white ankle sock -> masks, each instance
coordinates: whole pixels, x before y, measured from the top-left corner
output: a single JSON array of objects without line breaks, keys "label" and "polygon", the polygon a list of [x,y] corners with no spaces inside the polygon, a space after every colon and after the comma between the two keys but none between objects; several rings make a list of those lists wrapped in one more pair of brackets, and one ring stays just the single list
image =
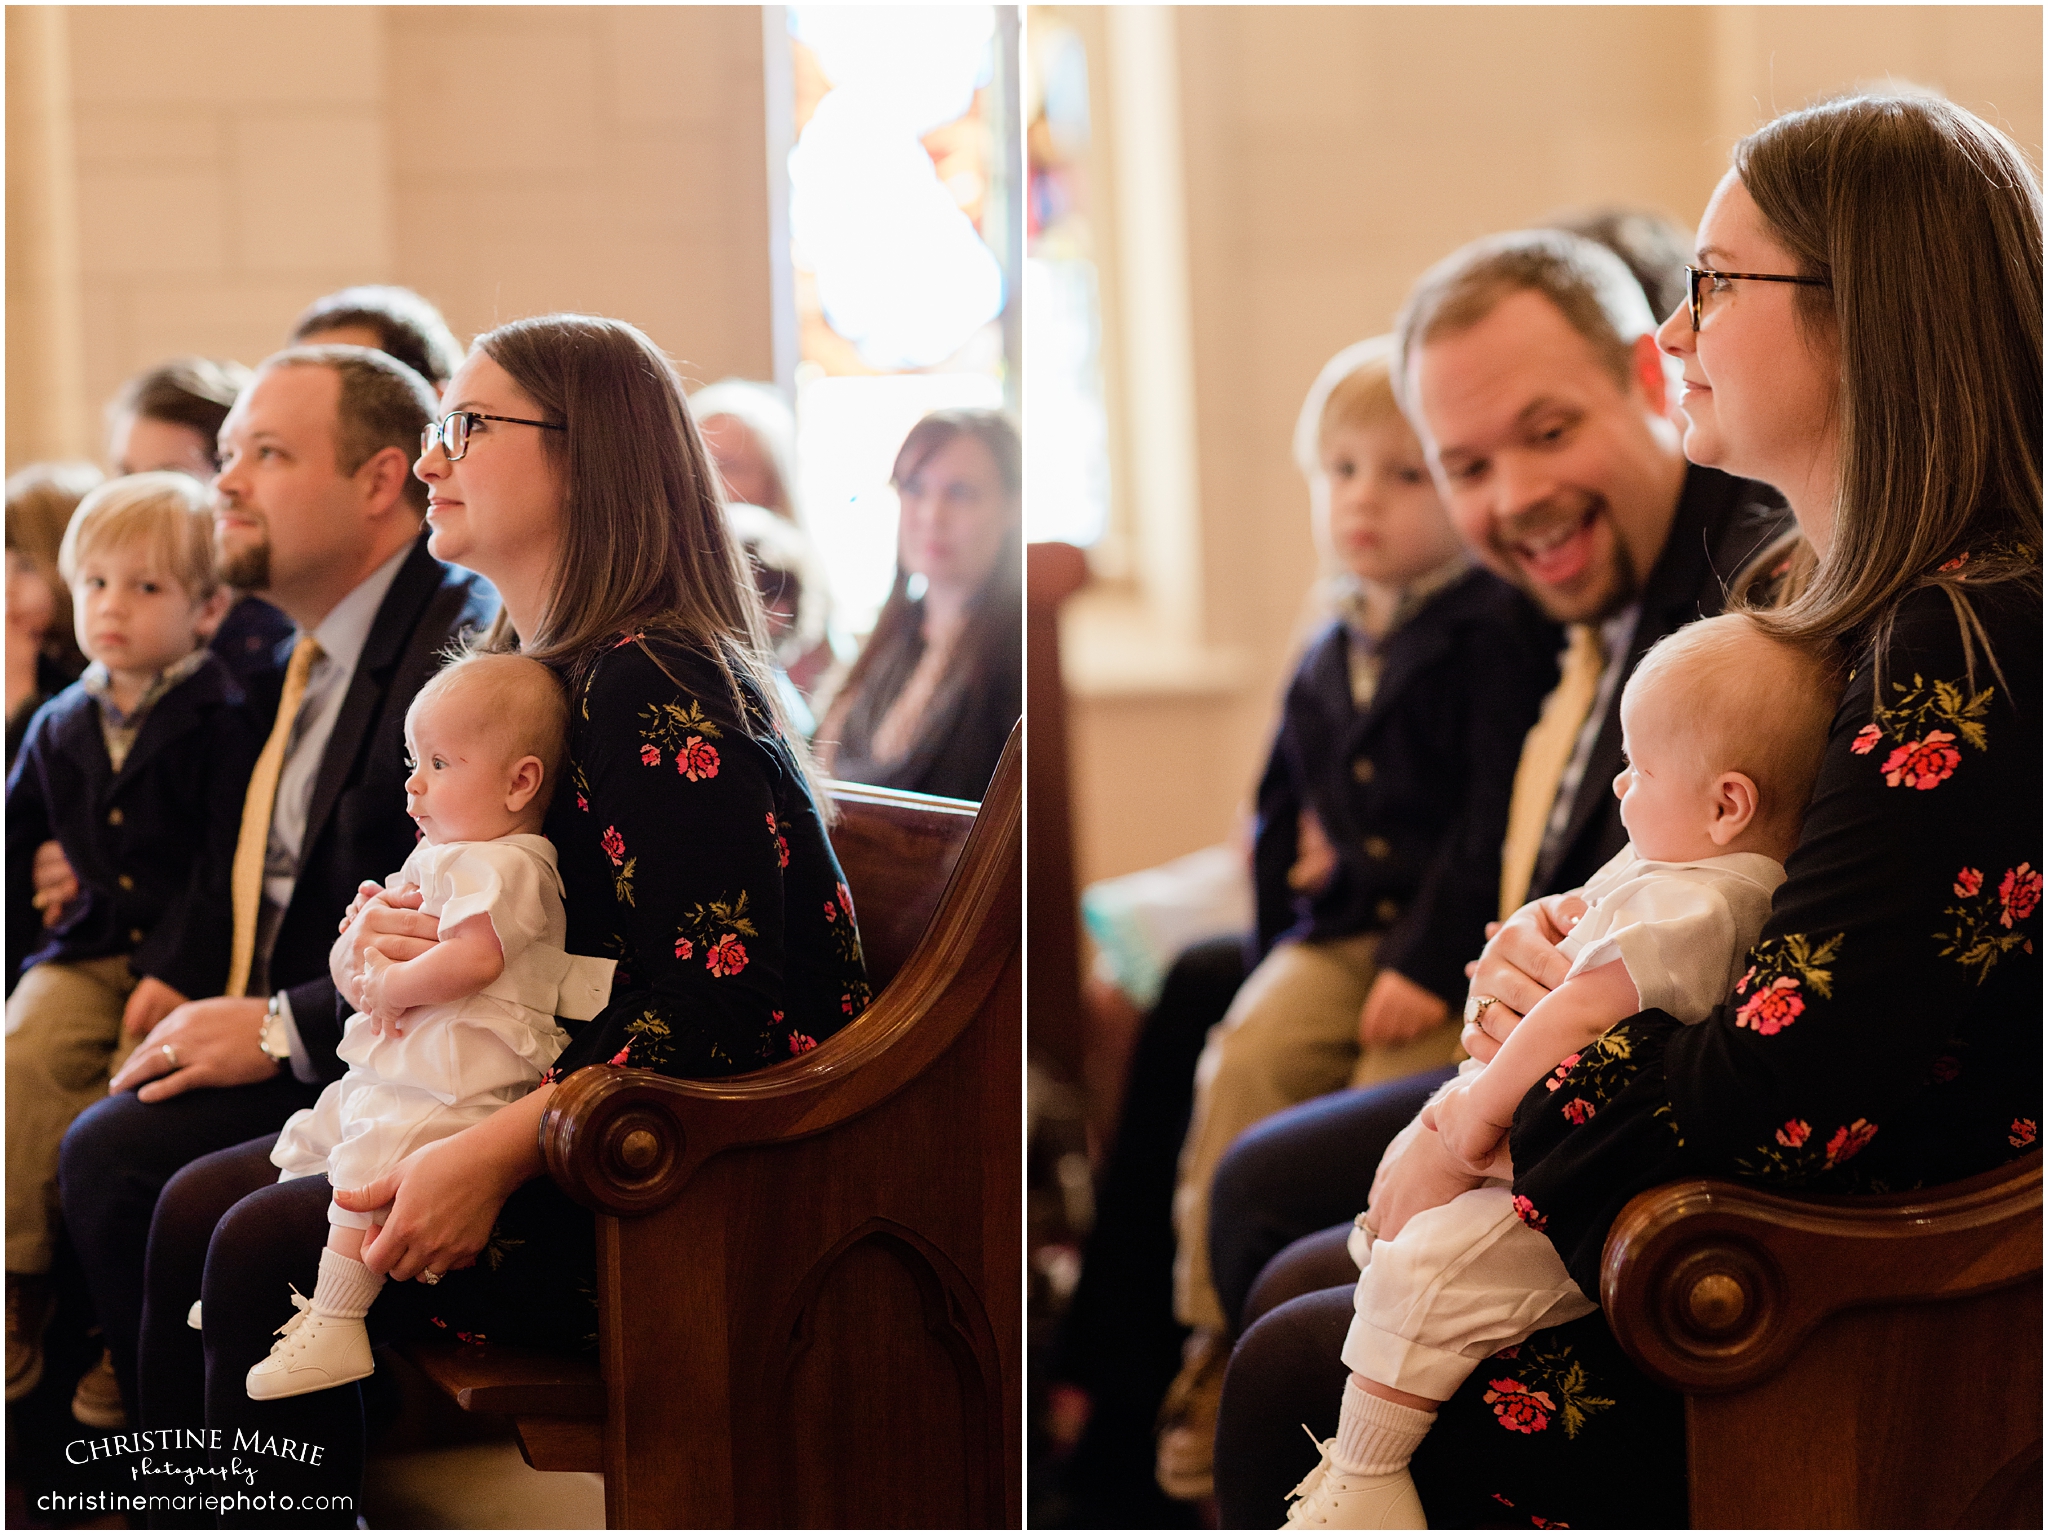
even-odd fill
[{"label": "white ankle sock", "polygon": [[1438,1416],[1435,1412],[1426,1412],[1381,1399],[1363,1390],[1354,1379],[1346,1382],[1338,1430],[1331,1452],[1332,1465],[1340,1471],[1362,1475],[1385,1475],[1405,1468]]},{"label": "white ankle sock", "polygon": [[347,1257],[331,1248],[323,1248],[320,1259],[319,1276],[312,1302],[313,1313],[332,1317],[363,1318],[384,1286],[384,1279],[373,1274],[358,1261]]}]

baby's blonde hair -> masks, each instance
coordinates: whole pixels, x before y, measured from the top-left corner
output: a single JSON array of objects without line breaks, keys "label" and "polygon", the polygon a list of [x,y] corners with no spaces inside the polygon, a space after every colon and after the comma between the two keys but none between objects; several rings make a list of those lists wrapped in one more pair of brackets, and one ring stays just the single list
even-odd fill
[{"label": "baby's blonde hair", "polygon": [[1321,455],[1332,434],[1345,427],[1369,427],[1399,414],[1391,373],[1394,339],[1391,335],[1371,338],[1345,347],[1322,368],[1306,398],[1296,424],[1293,447],[1297,468],[1312,482],[1322,475]]},{"label": "baby's blonde hair", "polygon": [[1655,644],[1629,676],[1622,705],[1639,708],[1653,694],[1661,718],[1702,772],[1741,771],[1757,785],[1759,824],[1796,832],[1812,792],[1842,689],[1841,665],[1832,647],[1795,643],[1770,636],[1747,613],[1729,613],[1688,624]]},{"label": "baby's blonde hair", "polygon": [[58,569],[67,586],[76,582],[80,564],[96,551],[139,542],[155,566],[181,587],[194,604],[211,596],[220,584],[215,558],[209,493],[197,480],[179,472],[155,471],[112,479],[87,493],[73,514],[58,551]]},{"label": "baby's blonde hair", "polygon": [[542,762],[547,793],[551,794],[567,750],[568,706],[566,691],[551,669],[531,658],[513,653],[462,652],[425,683],[407,710],[408,728],[416,712],[428,704],[456,694],[475,695],[485,727],[507,747],[509,760],[531,754]]}]

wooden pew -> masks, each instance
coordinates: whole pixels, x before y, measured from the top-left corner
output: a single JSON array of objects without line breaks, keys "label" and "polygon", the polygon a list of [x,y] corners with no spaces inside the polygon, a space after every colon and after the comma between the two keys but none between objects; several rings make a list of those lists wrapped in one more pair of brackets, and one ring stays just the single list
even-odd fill
[{"label": "wooden pew", "polygon": [[976,815],[974,805],[849,784],[831,786],[842,815],[832,837],[854,895],[876,999],[863,1015],[815,1050],[765,1071],[705,1083],[598,1065],[576,1072],[557,1089],[540,1128],[549,1174],[598,1214],[600,1349],[596,1364],[502,1346],[419,1340],[406,1354],[465,1409],[511,1415],[527,1460],[538,1469],[603,1471],[609,1527],[1020,1527],[1022,1515],[1021,1072],[1021,726]]},{"label": "wooden pew", "polygon": [[1691,1515],[1695,1528],[2040,1528],[2042,1507],[2041,1156],[2039,1152],[1962,1183],[1896,1196],[1800,1201],[1710,1179],[1650,1190],[1628,1204],[1609,1235],[1603,1258],[1602,1302],[1614,1334],[1647,1374],[1686,1394]]}]

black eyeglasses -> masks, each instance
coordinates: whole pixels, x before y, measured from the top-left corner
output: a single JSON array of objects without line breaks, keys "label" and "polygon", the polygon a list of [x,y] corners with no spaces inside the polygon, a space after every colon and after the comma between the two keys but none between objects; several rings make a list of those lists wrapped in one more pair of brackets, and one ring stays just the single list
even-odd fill
[{"label": "black eyeglasses", "polygon": [[1703,278],[1771,281],[1811,286],[1832,287],[1826,279],[1801,276],[1736,272],[1723,272],[1686,265],[1683,269],[1686,275],[1689,311],[1693,331],[1699,331],[1702,319],[1701,282]]},{"label": "black eyeglasses", "polygon": [[548,430],[565,431],[566,425],[519,418],[512,418],[473,411],[454,411],[438,422],[430,421],[421,434],[421,455],[425,455],[439,442],[444,446],[446,458],[451,461],[460,460],[465,454],[468,439],[475,421],[486,420],[528,425]]}]

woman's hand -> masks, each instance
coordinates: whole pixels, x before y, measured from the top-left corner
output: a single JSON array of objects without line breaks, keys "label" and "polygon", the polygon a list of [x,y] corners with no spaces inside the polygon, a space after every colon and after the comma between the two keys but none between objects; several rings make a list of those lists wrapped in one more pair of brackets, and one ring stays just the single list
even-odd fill
[{"label": "woman's hand", "polygon": [[1444,1024],[1450,1011],[1437,995],[1391,969],[1379,971],[1361,1011],[1358,1029],[1361,1048],[1402,1045]]},{"label": "woman's hand", "polygon": [[364,967],[358,978],[357,990],[361,1000],[357,1009],[368,1016],[372,1035],[382,1034],[388,1029],[394,1036],[402,1034],[402,1020],[406,1009],[392,1004],[387,994],[386,981],[395,962],[384,947],[415,941],[390,938],[373,941],[364,951]]},{"label": "woman's hand", "polygon": [[1396,1138],[1375,1177],[1367,1212],[1368,1224],[1379,1239],[1392,1240],[1416,1212],[1438,1206],[1480,1185],[1483,1179],[1451,1158],[1437,1132],[1415,1121]]},{"label": "woman's hand", "polygon": [[330,971],[339,989],[354,1009],[367,1012],[361,986],[367,978],[368,956],[372,948],[386,961],[411,959],[430,950],[438,940],[439,920],[419,910],[424,899],[416,886],[409,885],[388,890],[365,883],[352,903],[331,957]]},{"label": "woman's hand", "polygon": [[441,1274],[472,1265],[488,1241],[498,1212],[510,1191],[497,1189],[480,1178],[458,1136],[430,1143],[407,1156],[393,1170],[361,1190],[336,1190],[335,1199],[346,1209],[369,1214],[391,1206],[382,1225],[362,1250],[361,1261],[374,1273],[406,1281],[426,1270]]},{"label": "woman's hand", "polygon": [[1446,1155],[1467,1172],[1486,1176],[1502,1148],[1510,1127],[1490,1123],[1475,1108],[1469,1080],[1460,1077],[1424,1106],[1419,1119],[1424,1127],[1436,1131]]},{"label": "woman's hand", "polygon": [[1583,899],[1569,892],[1527,903],[1501,924],[1488,924],[1488,942],[1479,959],[1467,968],[1472,980],[1471,994],[1495,999],[1464,1032],[1460,1039],[1468,1053],[1485,1063],[1530,1009],[1565,978],[1571,963],[1555,948],[1588,909]]}]

